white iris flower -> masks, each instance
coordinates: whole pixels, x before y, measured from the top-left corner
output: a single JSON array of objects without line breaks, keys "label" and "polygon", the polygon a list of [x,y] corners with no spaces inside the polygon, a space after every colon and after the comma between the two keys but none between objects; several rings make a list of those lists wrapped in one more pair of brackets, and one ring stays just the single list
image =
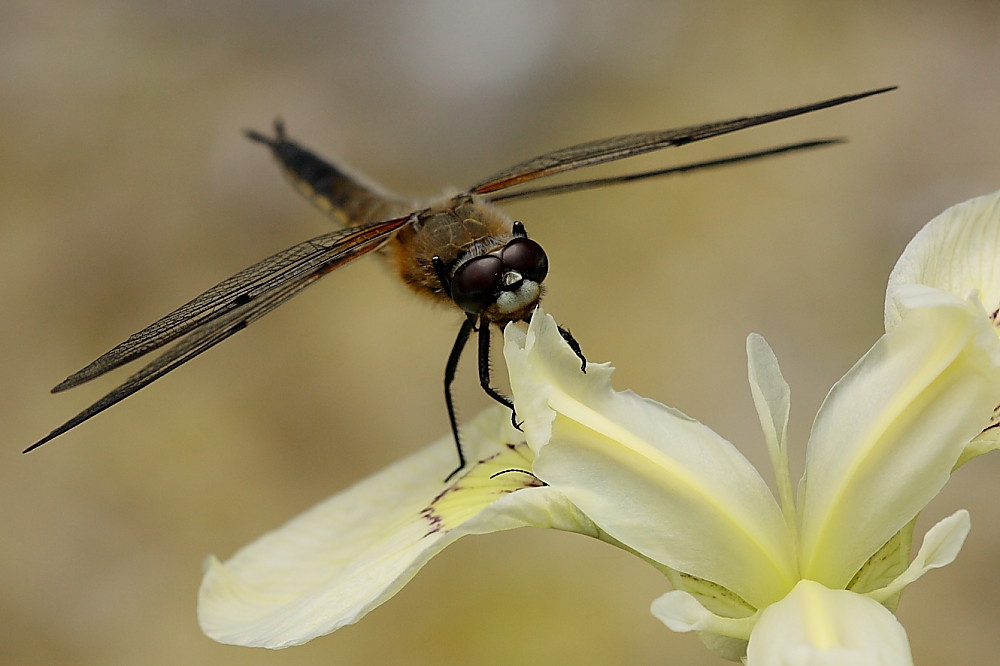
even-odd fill
[{"label": "white iris flower", "polygon": [[591,363],[585,375],[550,317],[538,310],[526,332],[512,325],[506,329],[504,350],[521,431],[512,429],[508,411],[494,407],[467,424],[462,434],[469,466],[446,484],[455,457],[450,436],[331,498],[245,548],[224,564],[210,558],[199,597],[199,619],[206,634],[222,643],[279,648],[299,644],[356,621],[397,592],[434,555],[461,536],[531,525],[583,533],[628,550],[662,570],[674,589],[653,602],[652,612],[674,631],[696,631],[719,656],[754,664],[911,664],[906,633],[893,614],[901,589],[928,571],[954,560],[969,530],[969,513],[960,510],[928,530],[915,557],[910,558],[914,520],[962,461],[998,446],[990,426],[1000,398],[1000,342],[993,324],[1000,301],[1000,205],[996,194],[955,207],[930,223],[910,244],[892,275],[886,304],[887,332],[831,390],[816,417],[807,447],[806,471],[795,489],[788,466],[789,391],[770,346],[758,335],[748,337],[749,380],[776,480],[776,494],[737,448],[704,425],[671,408],[611,386],[611,366]]}]

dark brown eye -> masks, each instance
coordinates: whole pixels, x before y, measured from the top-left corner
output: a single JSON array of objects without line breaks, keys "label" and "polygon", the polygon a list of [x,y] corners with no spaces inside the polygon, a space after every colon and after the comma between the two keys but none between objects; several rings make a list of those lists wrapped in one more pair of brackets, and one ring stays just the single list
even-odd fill
[{"label": "dark brown eye", "polygon": [[465,311],[474,314],[480,313],[493,303],[497,294],[501,275],[504,269],[504,264],[498,257],[491,255],[485,255],[471,259],[458,268],[451,281],[451,296],[455,303]]},{"label": "dark brown eye", "polygon": [[547,274],[548,268],[547,256],[541,246],[530,238],[520,237],[512,240],[506,245],[501,254],[504,267],[518,272],[525,278],[539,283],[543,281]]}]

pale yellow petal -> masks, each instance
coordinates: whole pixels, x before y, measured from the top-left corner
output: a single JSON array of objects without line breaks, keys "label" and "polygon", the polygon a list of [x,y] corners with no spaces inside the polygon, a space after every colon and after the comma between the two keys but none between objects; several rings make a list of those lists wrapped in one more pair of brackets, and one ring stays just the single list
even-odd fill
[{"label": "pale yellow petal", "polygon": [[800,526],[802,575],[834,588],[846,586],[864,562],[919,512],[941,489],[966,445],[989,419],[1000,393],[1000,372],[992,356],[996,341],[987,322],[971,304],[955,300],[951,305],[913,309],[857,363],[831,391],[816,419],[809,445],[806,474],[801,487]]},{"label": "pale yellow petal", "polygon": [[528,441],[538,440],[540,450],[534,469],[540,478],[564,494],[608,534],[651,560],[730,589],[756,608],[781,598],[796,581],[794,548],[781,511],[759,473],[736,448],[709,428],[675,410],[627,392],[615,392],[610,385],[611,367],[591,364],[586,374],[581,373],[578,360],[561,338],[551,318],[536,313],[526,336],[508,335],[506,351],[518,415]]},{"label": "pale yellow petal", "polygon": [[443,482],[455,465],[453,437],[447,437],[325,501],[276,530],[245,547],[224,564],[211,557],[200,591],[198,611],[202,631],[217,641],[240,645],[279,648],[300,644],[354,622],[398,592],[430,558],[461,536],[531,525],[571,530],[597,537],[597,528],[559,493],[541,485],[530,472],[533,455],[510,425],[509,411],[498,407],[469,422],[462,433],[471,464],[448,483]]},{"label": "pale yellow petal", "polygon": [[746,662],[748,666],[906,666],[913,663],[906,632],[893,614],[878,603],[864,596],[849,591],[829,589],[813,581],[803,579],[786,598],[764,610],[750,636]]},{"label": "pale yellow petal", "polygon": [[885,317],[886,331],[897,325],[908,306],[900,297],[899,287],[910,284],[931,286],[951,293],[963,299],[975,292],[981,300],[987,313],[994,314],[1000,305],[1000,191],[975,198],[952,207],[930,221],[909,243],[890,275],[886,296]]}]

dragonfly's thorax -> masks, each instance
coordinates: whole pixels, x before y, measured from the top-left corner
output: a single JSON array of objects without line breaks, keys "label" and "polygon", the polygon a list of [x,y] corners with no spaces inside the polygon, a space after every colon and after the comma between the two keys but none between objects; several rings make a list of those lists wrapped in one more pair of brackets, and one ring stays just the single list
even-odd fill
[{"label": "dragonfly's thorax", "polygon": [[[544,254],[534,241],[527,240],[522,228],[518,233],[512,220],[498,208],[467,195],[459,195],[414,214],[412,221],[397,234],[392,244],[392,252],[401,277],[414,290],[441,301],[453,302],[466,311],[482,315],[492,322],[502,325],[508,322],[525,319],[539,302],[543,291],[541,283],[548,266],[539,275],[537,255],[545,262]],[[530,266],[522,266],[519,261],[530,246]],[[484,287],[482,279],[489,281]]]}]

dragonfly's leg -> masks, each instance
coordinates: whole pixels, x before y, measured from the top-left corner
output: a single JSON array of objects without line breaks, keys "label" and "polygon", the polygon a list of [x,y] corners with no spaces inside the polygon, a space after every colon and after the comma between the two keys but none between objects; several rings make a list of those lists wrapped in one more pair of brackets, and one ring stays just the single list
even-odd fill
[{"label": "dragonfly's leg", "polygon": [[488,396],[511,410],[511,422],[516,429],[520,430],[520,425],[517,420],[513,402],[509,398],[491,386],[490,351],[490,330],[489,323],[485,318],[481,318],[478,331],[479,336],[478,353],[478,365],[480,382],[481,386]]},{"label": "dragonfly's leg", "polygon": [[587,361],[582,352],[580,344],[573,336],[568,329],[558,326],[558,330],[560,334],[581,362],[581,371],[586,374]]},{"label": "dragonfly's leg", "polygon": [[453,476],[464,468],[466,462],[462,448],[451,386],[455,377],[459,361],[464,348],[475,325],[476,317],[472,315],[468,315],[466,320],[461,327],[451,350],[446,366],[444,380],[444,388],[446,403],[450,424],[455,442],[459,460],[458,466],[444,481],[450,480]]}]

